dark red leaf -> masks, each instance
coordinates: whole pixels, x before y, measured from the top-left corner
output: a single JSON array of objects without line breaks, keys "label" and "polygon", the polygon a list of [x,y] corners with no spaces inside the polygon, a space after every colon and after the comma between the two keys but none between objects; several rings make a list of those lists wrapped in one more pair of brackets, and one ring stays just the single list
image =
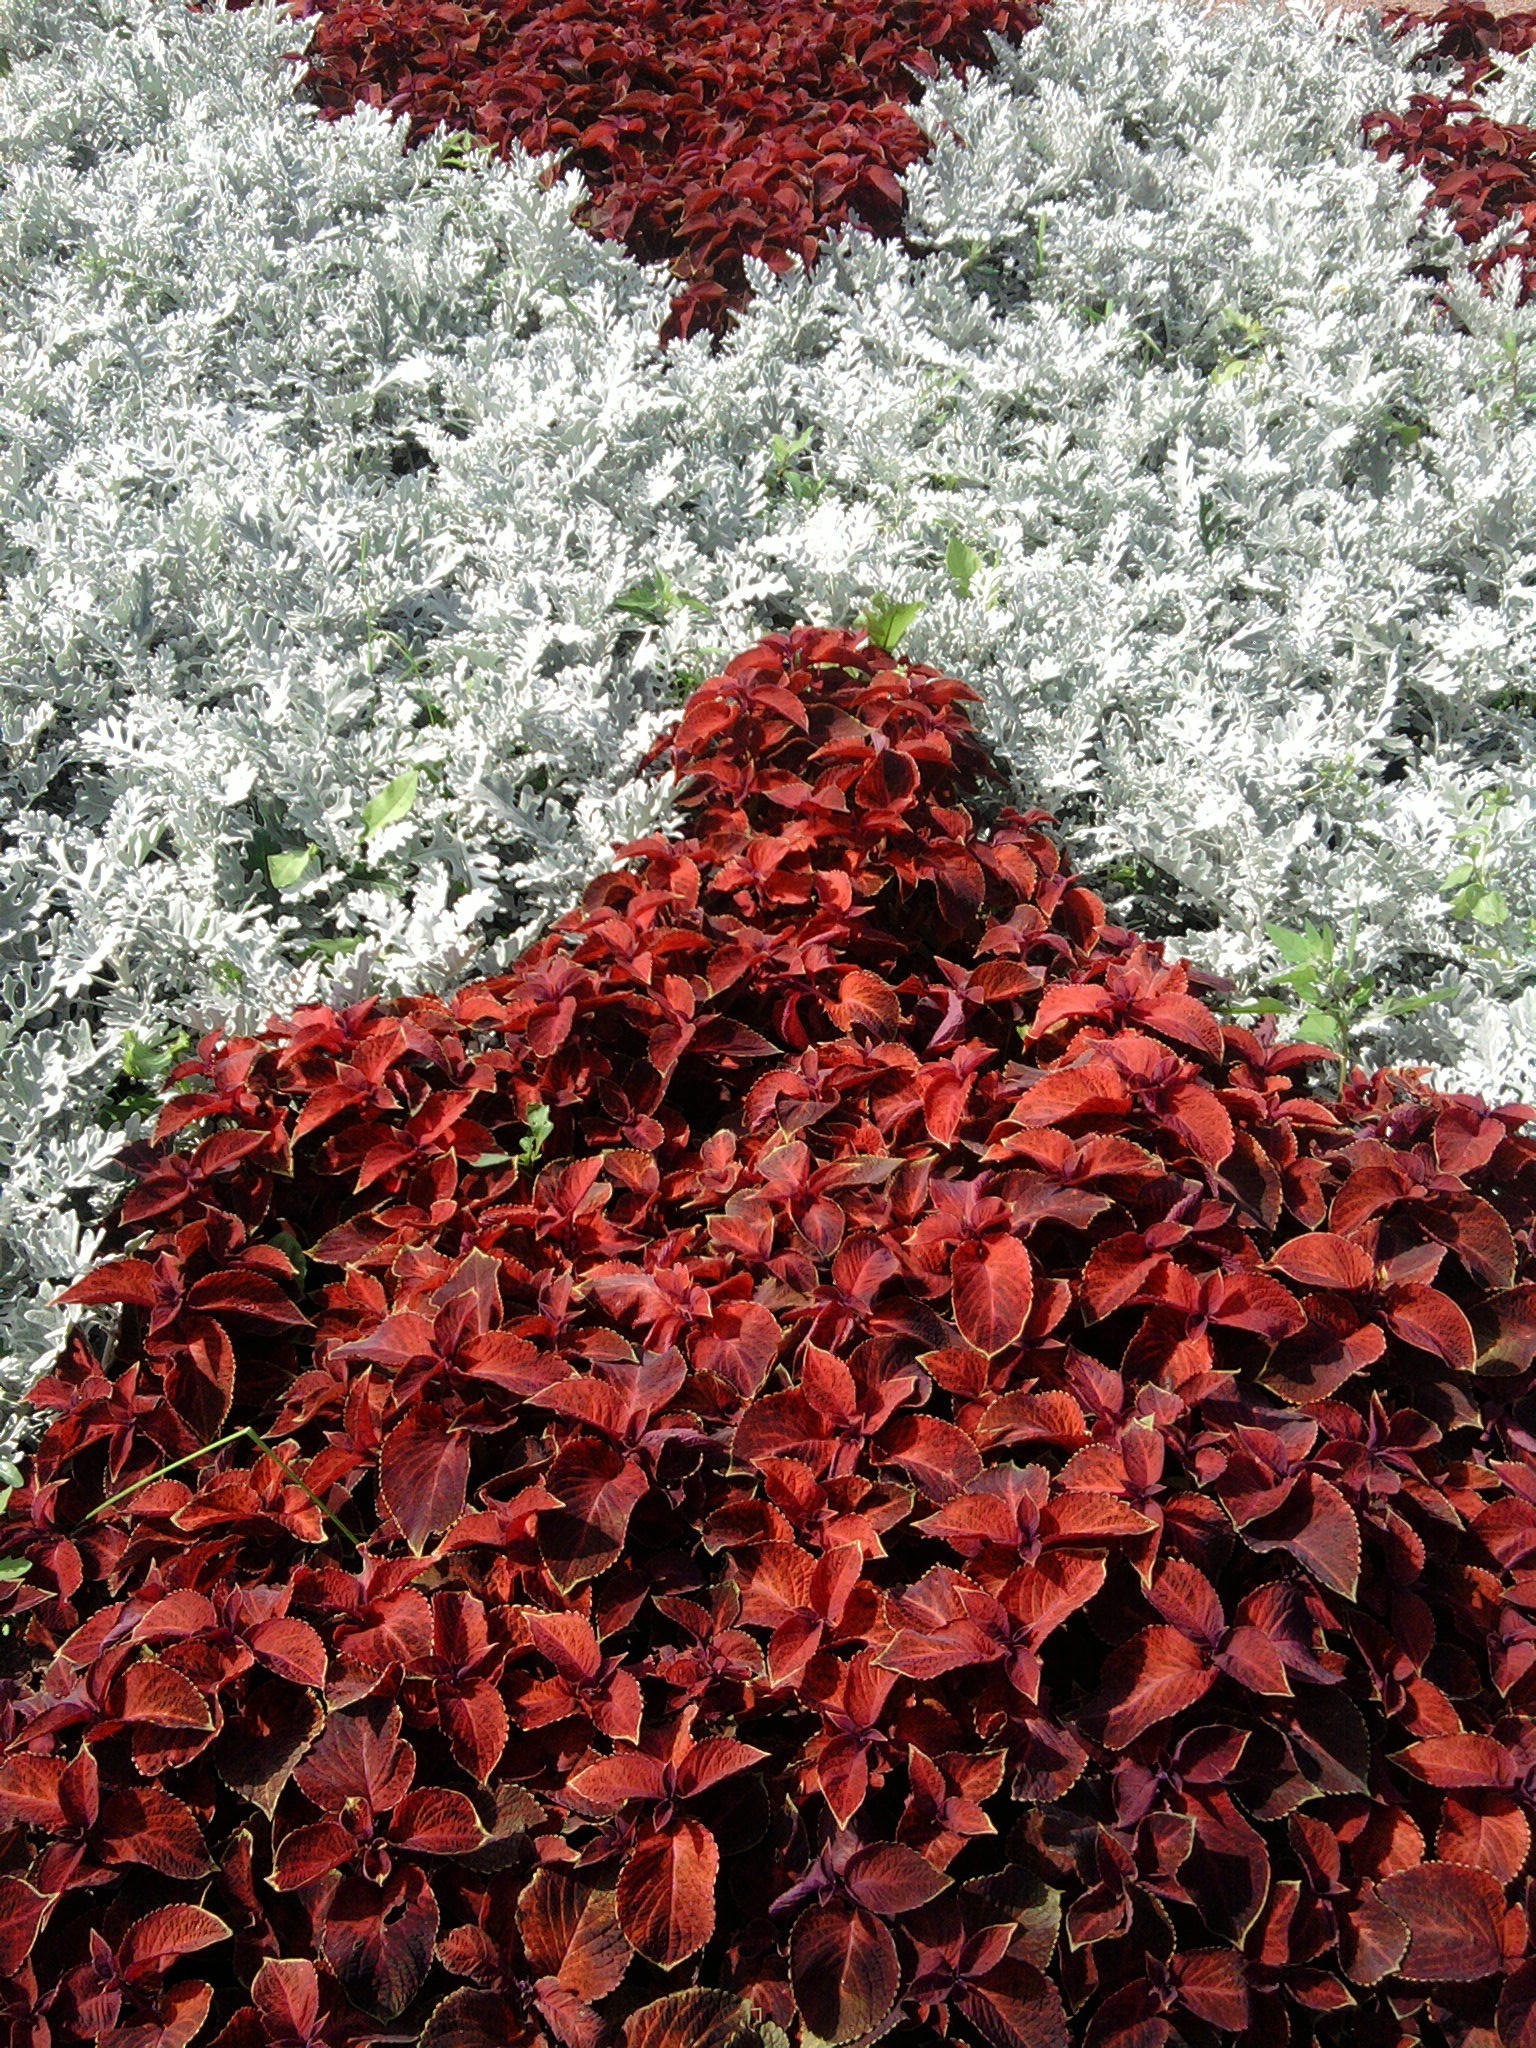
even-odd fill
[{"label": "dark red leaf", "polygon": [[894,1941],[883,1923],[866,1910],[852,1905],[834,1904],[810,1908],[795,1922],[790,1949],[791,1976],[797,2005],[808,2026],[824,2041],[839,2044],[869,2033],[890,2012],[900,1986],[900,1968]]},{"label": "dark red leaf", "polygon": [[1414,1982],[1466,1982],[1493,1975],[1503,1967],[1504,1890],[1499,1881],[1488,1871],[1454,1864],[1427,1863],[1383,1877],[1377,1889],[1382,1899],[1406,1924],[1410,1937],[1407,1955],[1400,1967],[1403,1975]]},{"label": "dark red leaf", "polygon": [[381,1447],[379,1463],[381,1494],[412,1551],[421,1555],[432,1536],[447,1530],[464,1513],[470,1462],[468,1438],[408,1417],[392,1430]]},{"label": "dark red leaf", "polygon": [[719,1867],[719,1848],[712,1833],[700,1823],[682,1819],[668,1833],[651,1835],[636,1846],[621,1869],[616,1893],[619,1923],[632,1946],[647,1960],[669,1969],[704,1946],[715,1929],[715,1882]]},{"label": "dark red leaf", "polygon": [[962,1337],[977,1350],[992,1356],[1017,1340],[1024,1328],[1033,1298],[1033,1275],[1028,1251],[1016,1238],[1000,1237],[976,1246],[962,1246],[953,1257],[952,1278],[955,1318]]}]

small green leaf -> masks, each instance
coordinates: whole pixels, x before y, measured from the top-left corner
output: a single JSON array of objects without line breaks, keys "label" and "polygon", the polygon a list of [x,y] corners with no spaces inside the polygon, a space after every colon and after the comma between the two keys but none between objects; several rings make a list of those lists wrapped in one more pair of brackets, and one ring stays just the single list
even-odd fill
[{"label": "small green leaf", "polygon": [[1320,931],[1308,923],[1301,932],[1276,925],[1265,925],[1266,934],[1284,959],[1296,966],[1309,965],[1331,960],[1333,951],[1333,935],[1330,927]]},{"label": "small green leaf", "polygon": [[613,602],[613,609],[626,613],[649,624],[660,625],[676,610],[684,608],[707,614],[711,608],[704,601],[679,589],[666,571],[656,571],[622,592]]},{"label": "small green leaf", "polygon": [[271,1241],[274,1247],[279,1250],[292,1266],[301,1288],[304,1286],[310,1261],[296,1238],[291,1232],[285,1230],[276,1233]]},{"label": "small green leaf", "polygon": [[1411,1014],[1448,999],[1456,993],[1454,986],[1448,984],[1431,991],[1389,998],[1381,1006],[1384,1014],[1391,1016],[1402,1016]]},{"label": "small green leaf", "polygon": [[269,855],[266,863],[270,880],[275,888],[282,890],[292,887],[302,878],[318,850],[312,843],[302,849]]},{"label": "small green leaf", "polygon": [[1337,1019],[1327,1013],[1317,1010],[1309,1010],[1301,1018],[1298,1029],[1300,1040],[1319,1043],[1337,1050],[1342,1049],[1343,1035]]},{"label": "small green leaf", "polygon": [[367,933],[360,933],[343,938],[329,938],[313,941],[306,950],[306,957],[330,961],[354,951],[366,943]]},{"label": "small green leaf", "polygon": [[807,427],[791,441],[777,433],[771,434],[769,442],[770,455],[775,466],[781,470],[785,469],[810,448],[814,437],[814,429]]},{"label": "small green leaf", "polygon": [[663,572],[656,572],[626,589],[613,602],[613,609],[631,615],[651,624],[663,624],[670,609],[675,593],[671,578]]},{"label": "small green leaf", "polygon": [[9,1582],[17,1582],[25,1578],[31,1570],[31,1561],[23,1558],[0,1559],[0,1583]]},{"label": "small green leaf", "polygon": [[917,619],[927,607],[920,602],[901,603],[882,596],[872,602],[860,623],[872,643],[888,652],[894,652]]},{"label": "small green leaf", "polygon": [[1487,928],[1494,928],[1508,921],[1510,913],[1506,898],[1498,889],[1485,887],[1480,892],[1470,912],[1472,919]]},{"label": "small green leaf", "polygon": [[530,1106],[525,1118],[526,1136],[520,1145],[517,1157],[519,1165],[531,1171],[538,1161],[553,1131],[553,1120],[550,1112],[544,1104],[536,1102]]},{"label": "small green leaf", "polygon": [[419,771],[413,767],[406,770],[366,804],[362,814],[362,836],[367,840],[409,814],[415,802],[419,781]]},{"label": "small green leaf", "polygon": [[984,565],[981,555],[965,541],[957,536],[951,538],[946,549],[945,563],[946,571],[959,590],[962,597],[970,596],[972,583]]},{"label": "small green leaf", "polygon": [[191,1039],[184,1030],[164,1039],[141,1039],[130,1029],[125,1033],[121,1059],[122,1072],[132,1080],[158,1083],[190,1047]]},{"label": "small green leaf", "polygon": [[1459,864],[1448,874],[1440,886],[1440,894],[1451,894],[1465,888],[1475,877],[1477,870],[1475,862],[1468,861]]}]

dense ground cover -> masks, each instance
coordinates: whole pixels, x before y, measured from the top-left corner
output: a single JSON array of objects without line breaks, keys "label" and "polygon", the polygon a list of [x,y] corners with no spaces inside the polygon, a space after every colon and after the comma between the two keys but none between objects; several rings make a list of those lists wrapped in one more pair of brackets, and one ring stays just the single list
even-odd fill
[{"label": "dense ground cover", "polygon": [[904,110],[926,76],[988,60],[993,35],[1015,40],[1041,18],[1032,0],[851,0],[835,8],[793,0],[741,7],[685,0],[567,4],[524,0],[487,14],[434,0],[382,5],[376,0],[319,1],[302,86],[331,116],[348,116],[360,101],[407,114],[412,141],[444,125],[502,149],[510,142],[533,154],[552,152],[591,187],[578,217],[643,260],[668,262],[682,285],[664,330],[669,336],[705,327],[720,331],[747,294],[745,259],[751,256],[781,272],[811,260],[829,232],[852,219],[874,230],[896,231],[903,212],[902,174],[927,151],[927,137]]},{"label": "dense ground cover", "polygon": [[1379,1077],[1324,1103],[1303,1084],[1328,1054],[1218,1022],[1180,967],[1111,925],[1034,814],[972,819],[987,770],[959,683],[848,636],[803,629],[750,650],[694,696],[667,747],[682,827],[640,841],[512,971],[442,999],[310,1009],[258,1036],[203,1045],[137,1156],[121,1234],[144,1236],[73,1291],[120,1314],[109,1361],[81,1336],[38,1394],[50,1428],[0,1523],[8,1672],[0,1684],[0,1997],[17,2044],[273,2048],[419,2039],[430,2048],[732,2048],[953,2038],[980,2048],[1159,2048],[1164,2043],[1525,2044],[1536,1999],[1528,1910],[1536,1147],[1526,1113]]},{"label": "dense ground cover", "polygon": [[[301,90],[331,118],[346,118],[362,103],[407,117],[411,143],[446,127],[504,152],[511,143],[579,172],[592,192],[575,217],[644,261],[665,261],[683,286],[662,333],[667,337],[703,326],[721,332],[748,295],[745,258],[758,258],[780,273],[813,260],[829,231],[851,221],[875,234],[899,235],[905,218],[903,174],[928,153],[928,137],[902,109],[945,64],[957,75],[990,59],[995,36],[1015,41],[1041,19],[1031,0],[965,0],[957,7],[872,0],[830,9],[793,0],[742,7],[614,0],[520,0],[489,15],[438,0],[294,0],[294,11],[317,19],[303,61]],[[1422,173],[1464,240],[1478,243],[1499,228],[1514,230],[1478,274],[1514,254],[1522,261],[1521,297],[1535,287],[1536,128],[1494,122],[1469,95],[1490,73],[1496,53],[1524,53],[1536,38],[1536,15],[1494,15],[1477,0],[1456,0],[1432,13],[1434,54],[1462,61],[1461,94],[1416,93],[1406,114],[1372,113],[1363,125],[1381,154]],[[1383,20],[1409,29],[1425,17],[1387,5]]]},{"label": "dense ground cover", "polygon": [[[1299,11],[1062,5],[985,79],[935,84],[915,113],[935,144],[910,175],[906,246],[844,236],[807,277],[769,278],[726,345],[655,345],[675,284],[571,225],[580,190],[441,138],[414,149],[377,113],[317,121],[285,58],[311,31],[277,10],[189,13],[139,0],[0,4],[0,674],[0,1272],[7,1384],[16,1391],[58,1347],[56,1296],[97,1244],[119,1145],[140,1130],[182,1033],[374,989],[443,987],[506,962],[665,801],[637,764],[660,719],[732,647],[802,619],[844,624],[882,596],[924,607],[905,645],[970,676],[1016,788],[1056,809],[1115,912],[1253,986],[1309,948],[1278,996],[1371,1057],[1422,1058],[1491,1095],[1536,1092],[1533,908],[1530,308],[1483,296],[1445,219],[1420,221],[1426,189],[1362,146],[1362,119],[1461,76],[1356,20],[1325,36]],[[1514,58],[1478,90],[1488,113],[1515,128],[1534,113],[1530,59]]]}]

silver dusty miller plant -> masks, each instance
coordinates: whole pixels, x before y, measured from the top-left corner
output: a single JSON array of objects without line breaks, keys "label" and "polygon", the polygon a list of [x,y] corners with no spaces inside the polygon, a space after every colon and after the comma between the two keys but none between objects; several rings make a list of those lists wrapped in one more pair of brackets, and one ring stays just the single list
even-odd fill
[{"label": "silver dusty miller plant", "polygon": [[[292,93],[306,27],[272,6],[194,14],[156,0],[0,0],[0,1378],[12,1402],[56,1349],[64,1315],[48,1304],[92,1256],[121,1181],[111,1156],[142,1129],[185,1033],[255,1026],[302,1001],[450,984],[501,965],[666,803],[636,764],[688,688],[764,630],[921,606],[904,648],[971,679],[1020,791],[1055,808],[1114,910],[1370,1057],[1413,1060],[1495,1096],[1536,1090],[1536,427],[1536,310],[1479,294],[1444,219],[1419,217],[1426,187],[1361,148],[1359,116],[1442,82],[1442,72],[1367,16],[1327,28],[1307,5],[1197,11],[1152,0],[1063,0],[989,79],[935,87],[921,110],[937,146],[911,181],[910,252],[853,236],[761,295],[726,348],[655,346],[669,286],[569,224],[580,188],[449,138],[405,154],[402,129],[370,111],[327,125]],[[1492,89],[1512,111],[1536,102],[1530,66],[1510,63]],[[1454,274],[1454,317],[1432,308],[1426,251]]]}]

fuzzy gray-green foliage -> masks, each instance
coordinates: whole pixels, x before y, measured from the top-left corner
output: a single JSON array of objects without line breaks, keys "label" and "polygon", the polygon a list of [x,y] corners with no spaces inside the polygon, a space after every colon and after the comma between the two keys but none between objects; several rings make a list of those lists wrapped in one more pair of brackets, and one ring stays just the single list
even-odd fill
[{"label": "fuzzy gray-green foliage", "polygon": [[[937,149],[911,180],[913,255],[854,236],[762,295],[726,349],[655,347],[668,285],[569,225],[579,188],[451,143],[403,153],[403,130],[371,112],[324,124],[291,91],[305,27],[271,7],[193,14],[158,0],[0,0],[0,1135],[0,1378],[16,1393],[55,1349],[63,1318],[48,1302],[90,1260],[121,1178],[111,1169],[182,1029],[249,1028],[301,1001],[451,983],[503,965],[622,841],[667,815],[637,761],[689,685],[763,632],[803,619],[846,624],[879,592],[926,606],[903,649],[972,680],[1021,794],[1056,808],[1117,914],[1250,981],[1279,964],[1266,925],[1354,927],[1358,974],[1375,978],[1355,1042],[1492,1093],[1536,1090],[1536,477],[1536,438],[1520,375],[1536,392],[1536,310],[1480,298],[1446,225],[1419,221],[1424,188],[1360,148],[1359,118],[1443,77],[1367,16],[1330,31],[1309,11],[1064,0],[991,78],[935,88],[922,108]],[[1455,321],[1431,312],[1425,249],[1458,271]],[[1492,91],[1529,108],[1532,67],[1512,63]],[[1445,985],[1442,1003],[1394,1018],[1391,997]]]}]

